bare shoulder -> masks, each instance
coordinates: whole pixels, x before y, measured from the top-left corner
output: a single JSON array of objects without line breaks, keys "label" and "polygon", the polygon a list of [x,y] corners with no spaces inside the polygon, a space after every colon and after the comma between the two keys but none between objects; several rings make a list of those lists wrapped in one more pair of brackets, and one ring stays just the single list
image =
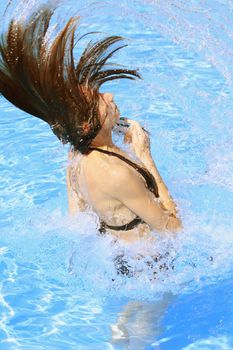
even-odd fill
[{"label": "bare shoulder", "polygon": [[126,163],[119,159],[115,157],[110,157],[109,155],[101,154],[96,152],[92,152],[86,157],[83,164],[88,173],[92,173],[95,177],[98,182],[104,183],[104,186],[110,186],[115,188],[122,185],[122,184],[126,185],[130,179],[135,176],[138,177],[133,168],[129,167]]}]

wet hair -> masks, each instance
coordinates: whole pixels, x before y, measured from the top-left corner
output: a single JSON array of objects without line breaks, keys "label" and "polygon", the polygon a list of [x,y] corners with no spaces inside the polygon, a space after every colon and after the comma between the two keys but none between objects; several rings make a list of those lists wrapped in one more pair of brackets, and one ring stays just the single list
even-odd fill
[{"label": "wet hair", "polygon": [[82,53],[77,64],[74,58],[74,48],[76,44],[83,36],[75,42],[75,35],[79,17],[72,17],[53,39],[48,40],[51,26],[51,21],[55,8],[42,6],[38,12],[32,14],[27,18],[11,19],[7,29],[0,37],[0,93],[13,104],[24,111],[47,122],[56,136],[64,143],[70,143],[73,149],[85,154],[90,144],[101,128],[99,113],[99,89],[102,84],[111,80],[124,78],[131,79],[140,78],[138,71],[121,68],[117,65],[109,65],[109,60],[115,52],[126,46],[123,42],[123,38],[119,36],[110,36],[94,42],[90,41]]}]

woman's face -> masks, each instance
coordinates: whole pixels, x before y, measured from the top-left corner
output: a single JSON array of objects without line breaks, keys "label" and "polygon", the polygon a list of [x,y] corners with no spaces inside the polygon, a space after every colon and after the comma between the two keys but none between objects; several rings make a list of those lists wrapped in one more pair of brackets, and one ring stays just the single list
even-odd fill
[{"label": "woman's face", "polygon": [[99,111],[100,109],[100,120],[103,128],[106,129],[111,129],[115,126],[118,121],[120,117],[120,113],[113,99],[113,95],[110,93],[103,93],[105,94],[100,94]]}]

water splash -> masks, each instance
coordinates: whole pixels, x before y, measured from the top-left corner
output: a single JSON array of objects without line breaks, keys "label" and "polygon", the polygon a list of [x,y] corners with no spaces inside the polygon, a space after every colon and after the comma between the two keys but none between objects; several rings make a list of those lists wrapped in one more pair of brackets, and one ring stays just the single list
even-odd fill
[{"label": "water splash", "polygon": [[[117,32],[124,31],[134,40],[130,44],[138,59],[137,64],[142,70],[145,80],[141,85],[130,86],[131,92],[125,101],[124,91],[119,90],[119,100],[124,115],[133,115],[140,120],[146,119],[154,137],[152,141],[152,151],[168,184],[180,204],[181,214],[185,223],[184,234],[174,244],[174,250],[177,254],[175,270],[166,276],[166,285],[162,284],[162,290],[175,290],[194,279],[199,284],[202,279],[216,279],[223,274],[230,272],[232,264],[231,258],[225,262],[224,251],[232,248],[231,235],[232,227],[229,223],[232,201],[232,174],[233,160],[231,155],[232,137],[231,112],[232,108],[231,87],[232,68],[230,62],[232,43],[231,18],[229,14],[229,4],[221,2],[220,10],[216,11],[216,6],[220,2],[194,2],[188,6],[183,1],[154,1],[146,0],[142,9],[140,1],[127,2],[123,1],[116,5],[110,1],[102,3],[80,2],[79,7],[88,17],[82,19],[81,29],[89,28],[113,33],[105,19],[113,10],[120,16],[115,18],[117,26],[119,19],[129,15],[129,21],[125,29],[118,26]],[[16,144],[20,151],[9,158],[4,150],[1,155],[2,164],[6,166],[4,172],[5,180],[4,184],[5,188],[2,204],[4,208],[2,215],[8,230],[10,219],[10,208],[20,208],[17,215],[23,210],[25,217],[30,217],[29,221],[23,222],[20,217],[16,220],[11,239],[19,232],[28,232],[22,242],[33,234],[34,247],[41,243],[43,248],[38,252],[32,249],[31,257],[33,263],[42,262],[47,256],[51,257],[51,267],[43,261],[42,265],[52,271],[61,256],[51,248],[56,236],[62,248],[60,252],[64,259],[59,271],[61,280],[66,279],[68,274],[72,275],[73,282],[88,288],[99,283],[100,293],[106,290],[115,290],[117,283],[122,284],[120,288],[123,296],[136,286],[130,280],[115,275],[113,256],[116,252],[109,242],[96,237],[96,229],[89,227],[89,217],[83,217],[77,222],[79,238],[75,238],[76,229],[65,215],[65,203],[58,220],[56,214],[57,203],[51,200],[46,204],[46,200],[57,193],[64,202],[65,193],[64,184],[65,150],[57,147],[55,140],[41,142],[43,136],[50,136],[50,132],[42,123],[27,119],[18,110],[15,122],[22,134],[15,135]],[[131,261],[136,270],[146,268],[147,274],[137,279],[138,293],[146,282],[152,293],[159,292],[159,283],[151,284],[149,271],[144,261]],[[30,145],[34,160],[26,154],[21,160],[22,138]],[[35,167],[39,172],[36,179],[28,177],[20,166],[22,162],[33,171]],[[43,161],[45,149],[50,150],[48,155],[50,168],[41,169],[36,159]],[[4,102],[1,107],[10,117],[17,112]],[[71,1],[64,4],[63,9],[77,11],[77,7]],[[25,259],[30,259],[30,253],[24,250],[23,244],[17,243]],[[26,1],[24,11],[26,16],[33,3]],[[13,129],[9,126],[3,126],[6,135],[12,135]],[[169,239],[158,244],[157,250],[170,244]],[[12,188],[10,179],[15,172],[17,168],[17,178]],[[194,252],[196,243],[201,240],[202,244],[200,252]],[[86,281],[74,281],[77,276],[87,275]],[[40,143],[40,150],[37,150],[33,141],[35,137]],[[47,214],[39,207],[42,202],[47,206]],[[135,94],[142,96],[140,105],[134,98]],[[39,221],[32,218],[34,210],[38,213]],[[123,55],[122,60],[129,60],[129,54]],[[53,164],[56,173],[52,174],[51,164]],[[35,232],[42,234],[40,240]],[[11,195],[16,188],[17,195]],[[56,210],[50,216],[49,210]],[[142,39],[140,31],[145,31]],[[219,240],[218,236],[224,237],[223,241]],[[112,279],[117,280],[115,284],[111,283]],[[177,161],[174,169],[174,157]],[[213,262],[207,259],[213,256]],[[220,266],[224,262],[225,270]],[[165,279],[161,271],[161,280]],[[55,225],[56,219],[61,224]],[[46,175],[51,174],[50,181]],[[31,138],[32,132],[37,135]],[[171,168],[171,174],[166,170]],[[43,232],[49,235],[45,238]],[[90,13],[89,8],[95,9]],[[113,89],[118,87],[113,84]]]},{"label": "water splash", "polygon": [[[212,318],[217,308],[220,315],[230,314],[232,283],[223,282],[232,279],[233,254],[232,215],[233,200],[232,181],[233,160],[232,155],[232,48],[232,1],[199,1],[165,0],[123,1],[117,3],[111,0],[103,2],[77,1],[65,1],[58,15],[60,26],[70,14],[81,14],[80,34],[90,30],[126,36],[130,47],[117,57],[117,61],[131,67],[139,67],[145,80],[134,84],[129,82],[108,84],[105,89],[115,92],[122,114],[140,120],[152,133],[152,152],[160,171],[179,206],[185,229],[175,240],[160,236],[153,248],[154,254],[170,252],[165,261],[170,269],[160,270],[156,267],[156,280],[152,277],[153,272],[148,265],[148,258],[136,260],[131,251],[124,251],[129,263],[136,272],[134,277],[121,276],[116,273],[114,258],[121,248],[113,243],[109,237],[99,237],[96,230],[97,220],[89,213],[81,214],[75,219],[68,218],[65,185],[66,149],[60,146],[47,126],[17,110],[1,99],[0,104],[1,115],[0,122],[1,129],[0,150],[1,187],[0,211],[1,227],[0,239],[1,307],[5,315],[2,325],[5,340],[18,342],[19,346],[32,349],[49,348],[49,339],[63,348],[71,349],[81,342],[97,339],[92,348],[98,349],[111,348],[106,336],[109,323],[116,324],[117,312],[122,319],[122,309],[129,300],[152,301],[145,305],[150,308],[164,293],[181,294],[182,304],[189,310],[182,329],[182,321],[178,322],[178,330],[173,328],[178,318],[176,314],[171,318],[172,311],[168,311],[167,331],[158,342],[148,341],[153,346],[180,348],[172,343],[187,327],[200,322],[199,305],[192,300],[206,293],[203,304],[211,308],[202,313],[201,326],[210,336],[200,336],[198,340],[190,340],[188,333],[183,349],[231,347],[232,340],[220,323],[210,331],[206,329],[206,317]],[[25,339],[20,337],[27,321],[31,324],[30,334]],[[185,313],[179,304],[179,297],[178,303],[173,305],[182,320]],[[217,287],[218,294],[208,292],[210,287]],[[225,295],[224,308],[218,301]],[[37,324],[33,329],[32,314]],[[212,309],[212,299],[216,303]]]}]

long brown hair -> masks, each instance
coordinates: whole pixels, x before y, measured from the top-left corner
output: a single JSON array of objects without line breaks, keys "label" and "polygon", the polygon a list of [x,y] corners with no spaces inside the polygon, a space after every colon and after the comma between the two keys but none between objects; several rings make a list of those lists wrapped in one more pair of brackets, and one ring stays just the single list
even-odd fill
[{"label": "long brown hair", "polygon": [[137,71],[113,67],[107,68],[109,60],[114,53],[127,45],[122,44],[123,37],[117,36],[110,36],[95,42],[90,41],[83,52],[77,64],[74,59],[75,33],[79,18],[72,17],[50,43],[47,39],[51,21],[55,8],[42,6],[38,12],[30,14],[29,18],[12,19],[7,29],[0,37],[0,93],[13,104],[26,112],[43,120],[48,123],[58,138],[64,143],[70,143],[73,148],[83,153],[86,152],[92,140],[97,134],[101,128],[99,117],[99,89],[102,84],[109,80],[124,78],[130,79],[141,78]]}]

